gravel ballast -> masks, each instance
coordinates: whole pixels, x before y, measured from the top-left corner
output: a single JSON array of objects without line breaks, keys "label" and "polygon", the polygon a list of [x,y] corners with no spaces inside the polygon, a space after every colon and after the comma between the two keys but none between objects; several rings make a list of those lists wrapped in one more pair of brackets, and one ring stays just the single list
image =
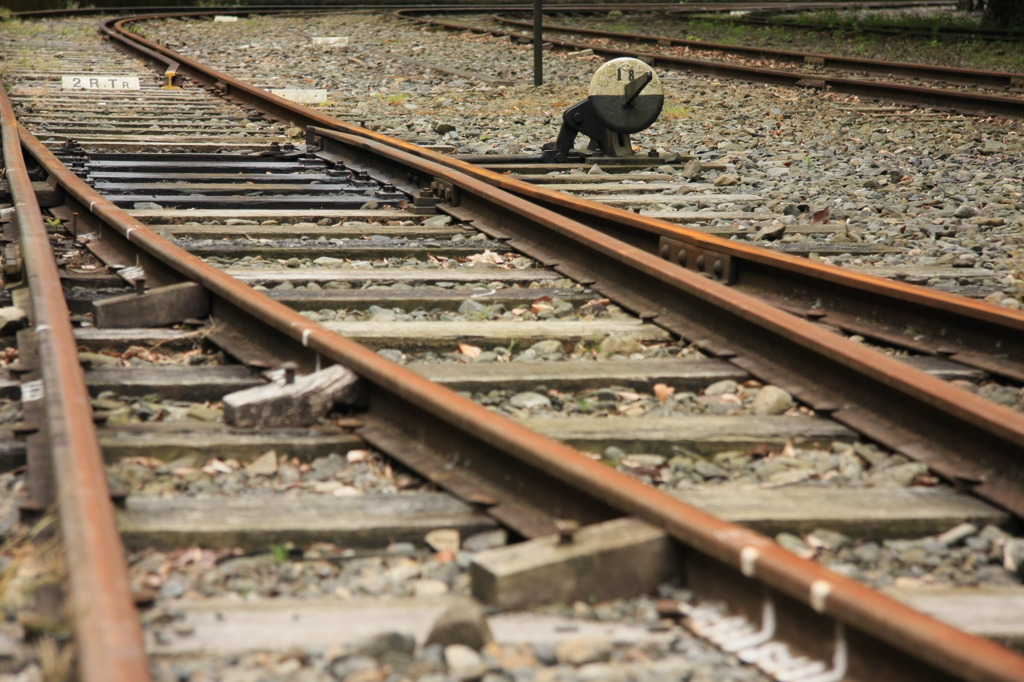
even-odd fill
[{"label": "gravel ballast", "polygon": [[[845,226],[830,242],[851,244],[851,254],[810,257],[848,267],[886,266],[905,281],[951,289],[970,284],[970,293],[997,304],[1019,309],[1024,294],[1022,161],[1023,141],[1017,121],[992,117],[963,116],[868,101],[818,90],[772,87],[673,72],[660,72],[667,96],[662,115],[650,128],[632,137],[639,149],[692,154],[702,161],[726,162],[724,171],[707,171],[701,179],[731,192],[759,195],[757,210],[776,214],[775,239],[784,226],[804,224],[825,210],[831,222]],[[323,110],[344,120],[405,139],[451,147],[458,154],[534,154],[556,137],[564,109],[585,98],[588,81],[603,59],[592,54],[545,51],[543,87],[532,86],[532,49],[506,37],[430,30],[392,17],[352,13],[300,19],[257,17],[228,24],[168,22],[151,26],[170,47],[205,60],[229,74],[268,88],[295,87],[327,89],[328,101]],[[512,85],[500,85],[391,59],[390,55],[509,81]],[[348,36],[345,48],[326,49],[312,42],[316,36]],[[859,254],[854,250],[866,246],[894,246],[892,253]],[[672,201],[654,194],[648,208],[656,211]],[[810,237],[792,232],[781,237],[781,243],[799,242]],[[456,17],[459,21],[481,23],[485,20]]]}]

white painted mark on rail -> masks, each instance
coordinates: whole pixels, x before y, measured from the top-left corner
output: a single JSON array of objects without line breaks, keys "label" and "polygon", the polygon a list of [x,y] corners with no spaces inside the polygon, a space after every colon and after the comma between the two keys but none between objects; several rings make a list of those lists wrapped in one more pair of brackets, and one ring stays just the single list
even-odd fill
[{"label": "white painted mark on rail", "polygon": [[303,330],[302,335],[302,344],[304,347],[308,347],[308,339],[310,334],[312,330],[307,328],[307,329]]},{"label": "white painted mark on rail", "polygon": [[752,546],[745,546],[741,551],[740,557],[741,567],[741,571],[745,577],[749,578],[754,576],[756,572],[756,563],[760,555],[760,550]]},{"label": "white painted mark on rail", "polygon": [[826,606],[826,601],[832,590],[832,584],[825,580],[817,580],[812,583],[810,590],[810,604],[814,610],[820,613],[824,613]]},{"label": "white painted mark on rail", "polygon": [[66,90],[78,89],[95,90],[141,90],[141,85],[138,76],[100,76],[81,75],[77,76],[62,76],[61,87]]}]

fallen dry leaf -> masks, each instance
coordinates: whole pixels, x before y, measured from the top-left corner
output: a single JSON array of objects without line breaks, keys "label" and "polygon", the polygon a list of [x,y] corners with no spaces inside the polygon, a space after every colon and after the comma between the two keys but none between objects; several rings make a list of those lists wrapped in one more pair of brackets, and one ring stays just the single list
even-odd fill
[{"label": "fallen dry leaf", "polygon": [[669,397],[674,394],[675,389],[672,387],[662,383],[658,383],[653,386],[653,393],[659,401],[663,403],[667,401]]},{"label": "fallen dry leaf", "polygon": [[826,223],[829,219],[830,215],[830,211],[828,207],[818,211],[813,214],[810,223],[813,224],[817,224]]},{"label": "fallen dry leaf", "polygon": [[220,473],[229,474],[234,470],[224,462],[218,459],[210,459],[203,468],[202,471],[209,475],[214,475]]},{"label": "fallen dry leaf", "polygon": [[472,358],[476,358],[481,354],[482,350],[481,348],[468,344],[463,343],[459,343],[458,348],[459,352],[468,357]]},{"label": "fallen dry leaf", "polygon": [[364,461],[372,455],[371,451],[366,449],[358,449],[354,450],[351,450],[347,453],[346,458],[349,463],[356,463]]},{"label": "fallen dry leaf", "polygon": [[474,254],[467,257],[466,260],[472,263],[488,263],[498,265],[503,264],[504,260],[501,255],[486,249],[482,254]]}]

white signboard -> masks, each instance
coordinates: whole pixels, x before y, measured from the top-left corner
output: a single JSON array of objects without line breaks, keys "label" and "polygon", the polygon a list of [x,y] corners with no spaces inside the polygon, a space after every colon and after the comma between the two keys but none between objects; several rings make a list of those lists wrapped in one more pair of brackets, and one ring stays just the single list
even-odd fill
[{"label": "white signboard", "polygon": [[270,89],[271,93],[297,103],[302,104],[321,104],[327,102],[327,89]]},{"label": "white signboard", "polygon": [[313,44],[318,45],[322,47],[329,48],[346,47],[349,43],[349,36],[326,36],[324,37],[313,37],[312,40]]},{"label": "white signboard", "polygon": [[105,76],[81,75],[79,76],[62,76],[61,85],[63,89],[117,90],[141,90],[138,76]]},{"label": "white signboard", "polygon": [[214,22],[238,22],[238,16],[227,15],[214,15]]}]

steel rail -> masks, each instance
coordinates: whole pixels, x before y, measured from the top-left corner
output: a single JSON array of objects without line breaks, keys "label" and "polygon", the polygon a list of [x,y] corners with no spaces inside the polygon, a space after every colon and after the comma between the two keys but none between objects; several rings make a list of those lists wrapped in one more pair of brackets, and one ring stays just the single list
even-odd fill
[{"label": "steel rail", "polygon": [[[706,274],[713,274],[715,261],[728,263],[728,282],[752,292],[784,302],[784,306],[818,318],[825,312],[843,315],[836,323],[850,325],[852,320],[875,328],[855,330],[876,338],[895,338],[922,353],[948,355],[972,365],[972,355],[984,353],[1002,356],[1005,368],[988,362],[983,368],[998,373],[1011,369],[1010,377],[1024,382],[1024,363],[1012,361],[1024,357],[1024,314],[984,303],[826,265],[713,236],[670,223],[549,190],[360,127],[290,101],[208,67],[199,62],[130,32],[125,24],[159,16],[149,15],[109,21],[111,38],[129,45],[135,42],[173,58],[190,78],[282,121],[343,131],[382,142],[450,167],[574,217],[646,251],[679,261],[682,249],[688,250],[687,264],[697,268],[699,255],[705,255]],[[923,334],[934,343],[913,343],[913,338]]]},{"label": "steel rail", "polygon": [[144,682],[150,678],[141,629],[132,598],[125,555],[117,528],[93,414],[54,255],[22,153],[18,123],[6,94],[0,89],[0,111],[5,175],[12,195],[23,263],[23,280],[29,288],[30,317],[37,347],[43,391],[45,424],[35,425],[45,433],[57,486],[56,502],[67,560],[79,676],[86,681]]},{"label": "steel rail", "polygon": [[[863,71],[867,72],[960,83],[977,87],[982,85],[1007,88],[1024,84],[1024,74],[983,70],[936,66],[924,64],[895,62],[759,47],[713,43],[662,36],[618,32],[551,24],[543,24],[545,30],[616,39],[685,47],[701,50],[730,53],[758,58],[813,63],[818,66]],[[523,27],[531,27],[533,22],[494,15],[494,19],[500,23]]]},{"label": "steel rail", "polygon": [[[565,49],[577,50],[590,49],[596,54],[611,58],[627,56],[640,59],[651,65],[719,77],[748,80],[782,86],[827,89],[846,94],[899,101],[980,114],[1024,117],[1024,98],[1006,96],[959,92],[954,90],[828,76],[815,73],[803,73],[690,58],[655,52],[626,50],[580,42],[545,37],[545,42]],[[497,35],[512,35],[508,32],[413,16],[413,11],[403,10],[395,15],[423,24],[458,30]]]},{"label": "steel rail", "polygon": [[[805,314],[851,327],[875,324],[904,339],[913,337],[905,328],[926,329],[940,345],[933,352],[972,361],[971,353],[979,349],[1019,358],[1024,347],[1024,314],[876,278],[859,275],[705,235],[531,186],[349,124],[300,106],[172,53],[189,75],[277,118],[347,132],[459,170],[467,175],[527,197],[570,217],[585,216],[585,223],[645,251],[679,260],[682,251],[693,265],[703,262],[700,270],[713,273],[716,261],[735,280],[734,290],[753,288],[759,296],[780,297],[787,308],[802,307]],[[814,360],[823,363],[811,370],[809,357],[765,354],[762,332],[745,326],[714,328],[721,319],[718,309],[701,305],[680,315],[661,282],[652,282],[647,298],[632,301],[631,307],[684,337],[693,337],[693,319],[705,320],[704,346],[713,352],[728,356],[747,343],[744,368],[788,388],[802,400],[889,447],[931,465],[938,472],[1019,515],[1024,515],[1024,499],[1019,494],[1024,482],[1024,416],[945,384],[868,350],[883,365],[876,365],[865,375],[832,354],[834,346],[843,345],[837,337],[828,334]],[[394,183],[414,193],[421,188],[409,183],[410,170],[390,169]],[[616,288],[616,296],[628,303],[637,288],[629,275]],[[601,281],[620,266],[610,261],[605,268],[588,276],[593,281]],[[573,258],[579,247],[572,244],[562,256],[547,254],[550,258]],[[781,348],[797,341],[782,331],[777,338]],[[999,362],[982,359],[978,364],[996,366]],[[821,301],[825,301],[834,308],[821,311]],[[539,244],[548,237],[530,237]],[[499,226],[505,218],[493,215]],[[762,303],[747,295],[748,303]]]},{"label": "steel rail", "polygon": [[[476,500],[501,519],[517,502],[506,502],[517,495],[542,509],[547,522],[528,529],[537,532],[552,532],[551,516],[573,518],[589,523],[625,513],[645,519],[684,545],[679,566],[689,585],[757,619],[766,600],[776,605],[781,621],[776,637],[791,642],[796,649],[827,660],[839,649],[848,660],[845,679],[902,680],[922,675],[931,680],[1016,680],[1024,676],[1024,658],[993,643],[964,633],[785,550],[759,534],[711,516],[586,457],[571,448],[544,438],[387,360],[367,348],[331,332],[188,254],[123,212],[70,172],[35,138],[22,129],[22,143],[62,189],[82,220],[104,225],[98,239],[115,240],[144,253],[148,276],[151,261],[207,288],[212,298],[212,324],[245,318],[254,338],[265,342],[268,333],[288,341],[288,353],[306,362],[334,361],[352,369],[369,383],[370,397],[361,432],[372,443],[396,443],[385,449],[400,458],[435,449],[440,484],[467,490],[472,501],[479,491],[467,485],[467,477],[492,480],[493,499]],[[644,261],[658,281],[721,297],[734,315],[744,317],[759,304],[688,271],[674,267],[544,209],[444,167],[360,137],[331,133],[365,151],[379,151],[453,184],[487,195],[495,212],[566,232],[576,231],[612,259]],[[839,622],[833,638],[819,638],[820,627]],[[538,514],[529,514],[512,521],[531,523]]]},{"label": "steel rail", "polygon": [[[454,185],[449,212],[465,220],[486,219],[477,227],[546,263],[561,263],[556,269],[595,288],[656,324],[732,360],[761,378],[783,385],[817,410],[931,466],[946,477],[970,483],[976,493],[1024,516],[1024,460],[1024,416],[910,368],[872,349],[846,341],[816,325],[785,314],[734,287],[728,287],[569,219],[561,212],[547,211],[560,218],[541,225],[525,219],[529,204],[507,202],[492,186],[474,178],[463,180],[457,176],[443,181]],[[444,167],[388,145],[357,136],[312,128],[324,150],[354,166],[363,158],[375,173],[410,188],[423,178],[441,178]]]},{"label": "steel rail", "polygon": [[[434,3],[429,0],[414,1],[408,2],[361,2],[332,5],[326,4],[288,4],[218,5],[215,10],[207,11],[197,7],[172,6],[120,7],[86,7],[71,9],[33,10],[14,13],[18,18],[41,19],[103,14],[107,15],[143,9],[150,13],[198,16],[232,12],[243,14],[287,12],[375,10],[392,10],[426,7],[431,11],[473,12],[480,11],[515,10],[526,11],[531,9],[531,5],[513,1],[488,4],[467,0],[463,2]],[[804,2],[766,2],[710,3],[692,4],[682,7],[677,3],[576,3],[556,0],[549,8],[559,11],[579,11],[608,10],[621,8],[646,11],[661,10],[676,12],[727,12],[737,10],[761,10],[767,8],[785,11],[808,9],[836,9],[836,3],[808,0]],[[955,0],[853,0],[841,4],[846,7],[867,8],[948,6],[955,4]]]},{"label": "steel rail", "polygon": [[[760,9],[757,13],[740,17],[736,16],[725,18],[732,23],[771,27],[792,28],[807,31],[837,33],[848,32],[904,36],[913,36],[931,39],[960,39],[964,38],[994,42],[1019,42],[1024,40],[1024,32],[1010,29],[1004,30],[980,27],[975,29],[950,27],[939,28],[935,31],[927,28],[891,26],[865,26],[850,22],[836,22],[835,24],[815,23],[779,20],[773,17],[771,12]],[[673,10],[668,10],[672,13],[681,13]],[[683,9],[682,13],[690,13]]]}]

